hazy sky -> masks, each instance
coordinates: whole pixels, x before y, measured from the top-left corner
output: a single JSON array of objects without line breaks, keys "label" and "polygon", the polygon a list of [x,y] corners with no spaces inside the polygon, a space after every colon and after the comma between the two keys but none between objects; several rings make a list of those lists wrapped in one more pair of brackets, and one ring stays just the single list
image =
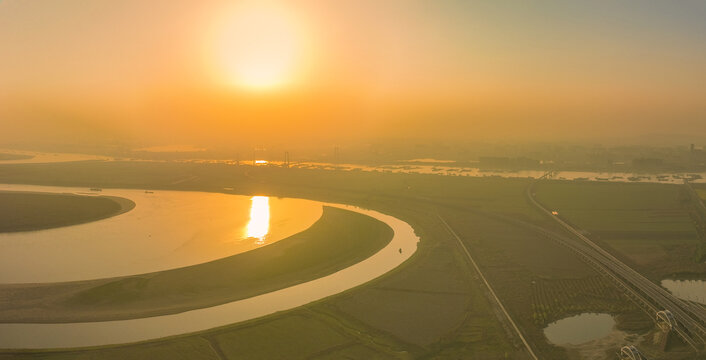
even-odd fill
[{"label": "hazy sky", "polygon": [[587,139],[615,138],[654,133],[706,135],[706,1],[344,1],[236,2],[159,0],[81,1],[0,0],[0,141],[97,141],[105,138],[160,144],[256,143],[322,140],[336,142],[374,137],[461,138],[486,140]]}]

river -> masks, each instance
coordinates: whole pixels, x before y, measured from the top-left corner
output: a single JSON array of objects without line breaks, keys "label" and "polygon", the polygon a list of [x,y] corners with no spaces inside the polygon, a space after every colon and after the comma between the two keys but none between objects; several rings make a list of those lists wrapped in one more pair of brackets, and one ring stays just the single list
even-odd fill
[{"label": "river", "polygon": [[[49,324],[24,324],[20,323],[8,324],[0,324],[0,348],[15,349],[71,348],[136,342],[195,332],[248,320],[304,305],[358,286],[385,274],[401,264],[415,253],[419,239],[410,225],[394,217],[379,212],[341,204],[319,203],[320,205],[331,206],[367,215],[383,222],[392,228],[394,235],[389,244],[367,259],[327,276],[276,291],[222,305],[169,315],[127,320],[96,322]],[[127,195],[126,190],[113,190],[103,189],[104,193]]]}]

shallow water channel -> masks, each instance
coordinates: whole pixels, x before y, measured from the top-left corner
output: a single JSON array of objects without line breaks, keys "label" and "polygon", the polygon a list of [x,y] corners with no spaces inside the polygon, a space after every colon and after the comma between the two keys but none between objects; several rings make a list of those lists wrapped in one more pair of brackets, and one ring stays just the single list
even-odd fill
[{"label": "shallow water channel", "polygon": [[609,335],[613,330],[615,322],[612,316],[608,314],[586,313],[562,319],[550,324],[544,331],[545,335],[550,342],[556,345],[578,345],[602,338]]}]

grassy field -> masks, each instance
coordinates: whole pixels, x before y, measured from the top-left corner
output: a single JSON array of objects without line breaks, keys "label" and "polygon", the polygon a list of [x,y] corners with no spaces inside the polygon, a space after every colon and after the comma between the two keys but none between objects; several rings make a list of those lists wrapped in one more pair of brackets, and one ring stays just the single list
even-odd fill
[{"label": "grassy field", "polygon": [[101,196],[86,196],[63,194],[0,191],[0,232],[12,232],[38,230],[84,223],[98,220],[119,214],[130,210],[135,206],[134,202],[121,198]]},{"label": "grassy field", "polygon": [[[66,358],[69,354],[89,358],[133,357],[180,358],[171,349],[183,349],[183,358],[205,359],[254,358],[273,357],[281,352],[269,353],[270,348],[280,347],[288,358],[339,358],[528,359],[519,341],[498,311],[481,282],[437,217],[441,213],[463,239],[498,295],[542,359],[567,359],[570,355],[564,349],[548,344],[543,334],[543,327],[552,320],[582,312],[607,312],[618,316],[620,329],[643,332],[651,329],[651,319],[640,312],[611,284],[585,265],[573,254],[522,226],[492,216],[500,215],[552,228],[555,223],[534,210],[523,195],[530,179],[445,177],[414,174],[390,174],[203,164],[161,164],[84,162],[75,164],[11,165],[0,166],[0,182],[85,186],[195,190],[298,197],[369,207],[395,216],[411,224],[422,238],[419,250],[408,262],[385,276],[363,286],[289,312],[202,333],[147,343],[68,352],[5,354],[22,358]],[[692,354],[662,353],[654,349],[655,359],[688,359]],[[322,337],[322,345],[311,344],[310,338]]]},{"label": "grassy field", "polygon": [[[620,291],[581,261],[569,250],[555,245],[552,241],[526,229],[493,219],[458,210],[443,213],[446,219],[464,241],[507,309],[522,329],[540,357],[544,359],[562,359],[567,357],[564,349],[548,344],[542,330],[553,321],[585,312],[595,312],[615,314],[634,314],[638,310]],[[636,313],[642,324],[639,328],[631,327],[631,331],[646,332],[652,327],[652,322],[645,314]]]},{"label": "grassy field", "polygon": [[694,255],[700,246],[700,241],[691,212],[689,196],[682,185],[656,184],[642,184],[591,182],[570,182],[546,181],[538,184],[535,188],[537,200],[552,210],[557,211],[562,218],[588,233],[590,237],[616,252],[624,259],[641,270],[657,278],[680,272],[702,272],[706,270]]},{"label": "grassy field", "polygon": [[332,325],[324,318],[306,309],[306,308],[253,322],[205,332],[198,335],[174,338],[160,341],[126,346],[74,351],[0,353],[0,359],[49,359],[53,360],[74,359],[183,359],[188,360],[249,359],[352,359],[392,359],[396,358],[378,349],[388,344],[374,344],[361,341],[340,325]]},{"label": "grassy field", "polygon": [[275,243],[255,250],[203,264],[160,272],[114,279],[45,284],[0,285],[0,321],[11,322],[66,322],[111,320],[160,315],[220,304],[276,290],[323,276],[344,268],[370,256],[389,242],[392,237],[392,230],[382,222],[361,214],[335,208],[325,207],[322,218],[307,230]]},{"label": "grassy field", "polygon": [[706,200],[706,188],[699,188],[695,189],[697,193],[702,200]]}]

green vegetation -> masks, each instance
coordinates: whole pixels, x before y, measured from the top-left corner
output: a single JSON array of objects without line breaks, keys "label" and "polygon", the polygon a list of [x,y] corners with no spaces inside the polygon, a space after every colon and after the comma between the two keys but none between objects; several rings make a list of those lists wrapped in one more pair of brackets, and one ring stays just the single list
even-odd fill
[{"label": "green vegetation", "polygon": [[681,272],[700,272],[705,270],[694,255],[701,246],[688,191],[681,185],[657,184],[639,184],[596,182],[577,182],[545,181],[537,184],[535,188],[537,199],[564,219],[581,229],[587,231],[590,237],[612,250],[627,261],[655,279]]},{"label": "green vegetation", "polygon": [[699,196],[702,200],[706,200],[706,189],[700,188],[699,189],[695,189],[695,190]]},{"label": "green vegetation", "polygon": [[[460,210],[447,210],[442,214],[463,240],[513,318],[523,330],[524,335],[542,359],[563,359],[567,356],[565,350],[547,343],[543,331],[548,324],[559,319],[586,312],[604,312],[613,314],[632,313],[639,310],[614,285],[601,277],[566,248],[556,245],[553,241],[522,226]],[[648,330],[652,322],[644,314],[640,314],[649,325],[638,329],[642,331]]]},{"label": "green vegetation", "polygon": [[[625,300],[620,292],[616,292],[606,278],[596,276],[577,279],[549,279],[539,278],[532,283],[532,317],[536,324],[543,327],[550,323],[561,319],[570,314],[577,314],[585,312],[602,312],[619,313],[637,309],[628,302],[619,300]],[[649,329],[653,325],[649,318],[642,316],[643,321],[641,330]]]},{"label": "green vegetation", "polygon": [[96,359],[113,360],[122,360],[126,359],[137,360],[170,359],[219,360],[218,354],[214,353],[208,340],[198,337],[192,337],[175,341],[167,341],[144,344],[126,347],[109,347],[87,351],[63,351],[39,353],[35,352],[5,353],[0,352],[0,360],[23,359],[80,360],[92,360]]},{"label": "green vegetation", "polygon": [[600,234],[639,234],[645,236],[653,235],[657,237],[666,235],[690,237],[695,234],[692,222],[683,204],[689,199],[680,186],[657,184],[640,184],[593,182],[580,183],[576,182],[552,182],[540,182],[535,188],[538,200],[555,210],[581,228]]},{"label": "green vegetation", "polygon": [[120,198],[100,196],[82,196],[78,195],[22,192],[10,192],[0,191],[0,232],[12,232],[38,230],[84,223],[94,221],[113,216],[131,210],[135,205],[132,201]]},{"label": "green vegetation", "polygon": [[[323,217],[307,230],[262,248],[203,264],[155,273],[115,279],[18,286],[7,286],[1,301],[0,319],[18,321],[53,321],[60,322],[93,321],[134,318],[166,314],[216,305],[272,291],[327,275],[367,258],[386,245],[392,239],[392,230],[382,222],[361,214],[335,208],[325,207]],[[37,297],[45,299],[39,307],[34,301]]]},{"label": "green vegetation", "polygon": [[[324,352],[328,349],[340,347],[352,343],[342,332],[332,331],[324,322],[302,316],[291,315],[281,317],[257,326],[245,327],[237,333],[233,332],[222,333],[213,335],[212,338],[226,358],[239,358],[246,354],[248,359],[280,359],[287,360],[292,358],[292,354],[316,354]],[[281,339],[277,346],[263,346],[263,340],[258,341],[253,339],[266,339],[270,337]]]},{"label": "green vegetation", "polygon": [[172,338],[159,341],[122,346],[112,346],[86,350],[45,352],[27,351],[0,354],[0,360],[11,359],[48,359],[53,360],[76,359],[151,359],[215,360],[220,359],[337,359],[345,358],[364,359],[376,359],[395,358],[378,349],[387,344],[362,342],[342,325],[333,325],[323,316],[305,308],[247,323],[239,324],[209,331],[196,335]]}]

